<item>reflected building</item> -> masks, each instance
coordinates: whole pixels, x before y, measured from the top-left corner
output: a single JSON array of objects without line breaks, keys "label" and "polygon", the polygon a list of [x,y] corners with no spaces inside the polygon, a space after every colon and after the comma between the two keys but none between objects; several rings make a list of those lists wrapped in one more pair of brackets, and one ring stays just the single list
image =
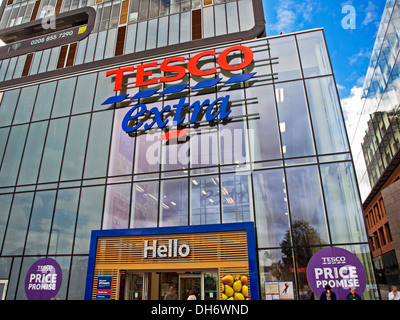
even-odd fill
[{"label": "reflected building", "polygon": [[[304,270],[312,255],[323,247],[338,246],[355,253],[365,267],[368,283],[363,299],[377,299],[369,246],[348,138],[323,30],[318,29],[266,38],[261,0],[143,1],[10,0],[3,3],[0,37],[6,44],[0,51],[0,160],[0,233],[1,237],[0,280],[6,285],[5,299],[26,299],[25,281],[29,267],[41,257],[56,259],[63,272],[63,282],[56,296],[62,299],[95,299],[101,296],[96,290],[101,281],[110,281],[109,299],[162,299],[171,286],[176,288],[180,299],[185,299],[188,287],[194,287],[199,299],[215,300],[224,298],[219,283],[231,275],[240,276],[243,287],[240,298],[267,299],[265,284],[276,281],[292,281],[294,299],[307,299],[311,294]],[[43,22],[51,24],[51,15],[46,14],[47,7],[54,8],[56,29],[42,27]]]},{"label": "reflected building", "polygon": [[397,231],[400,219],[398,212],[399,206],[399,184],[398,180],[400,176],[399,159],[400,140],[399,125],[400,78],[399,74],[400,62],[398,58],[400,33],[400,2],[387,0],[363,88],[363,105],[356,132],[350,138],[352,142],[352,151],[354,155],[357,174],[363,201],[363,208],[375,264],[378,275],[382,296],[385,300],[391,285],[400,285],[398,262],[400,258],[400,239]]}]

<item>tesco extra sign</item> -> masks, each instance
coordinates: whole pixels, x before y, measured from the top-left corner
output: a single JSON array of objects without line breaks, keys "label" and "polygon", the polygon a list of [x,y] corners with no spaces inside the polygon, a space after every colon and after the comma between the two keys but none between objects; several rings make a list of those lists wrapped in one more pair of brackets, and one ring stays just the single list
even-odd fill
[{"label": "tesco extra sign", "polygon": [[[143,86],[175,81],[182,79],[186,73],[186,68],[181,65],[171,65],[175,62],[185,62],[185,57],[181,56],[165,59],[160,65],[161,72],[175,73],[175,75],[167,77],[153,77],[153,71],[148,69],[158,67],[158,62],[151,62],[136,66],[136,80],[135,87],[139,87]],[[253,53],[250,48],[243,46],[233,46],[222,51],[217,58],[217,63],[222,70],[233,71],[243,69],[249,65],[253,60]],[[217,73],[217,67],[204,70],[198,68],[198,61],[202,58],[208,56],[216,57],[216,50],[208,50],[194,55],[189,61],[187,65],[187,70],[191,75],[200,76],[205,76]],[[106,72],[106,76],[115,75],[115,80],[114,91],[122,90],[123,78],[125,72],[135,72],[135,65],[123,68],[111,70]],[[237,65],[230,65],[227,59],[228,55],[234,51],[241,51],[244,57],[243,61]],[[150,77],[150,79],[145,80],[145,77]]]},{"label": "tesco extra sign", "polygon": [[[222,70],[231,71],[241,70],[247,67],[253,62],[254,56],[253,52],[249,47],[238,45],[224,49],[218,56],[215,50],[210,50],[198,53],[189,60],[186,66],[182,64],[186,61],[184,56],[171,57],[162,61],[160,65],[157,61],[150,62],[135,66],[130,66],[112,70],[106,72],[106,77],[115,76],[114,91],[119,91],[123,89],[123,77],[136,71],[136,76],[135,87],[140,87],[153,85],[161,83],[175,82],[181,79],[188,73],[194,76],[207,76],[215,74],[218,72],[217,66],[210,68],[201,68],[199,62],[202,58],[207,57],[216,58],[217,64]],[[163,120],[162,114],[175,110],[173,121],[174,126],[182,123],[188,110],[193,108],[193,113],[189,120],[190,124],[199,121],[198,117],[203,109],[207,108],[205,115],[206,121],[212,121],[218,117],[221,120],[226,118],[230,113],[228,105],[230,96],[226,95],[219,98],[213,101],[207,99],[203,101],[195,101],[189,104],[184,97],[180,98],[179,102],[174,105],[166,105],[161,110],[155,106],[149,110],[144,103],[137,104],[128,111],[122,122],[122,129],[129,133],[138,130],[139,128],[147,130],[152,128],[155,124],[160,128],[165,127],[170,119]],[[159,89],[141,90],[131,98],[128,94],[122,94],[108,98],[103,104],[110,104],[120,102],[127,99],[132,100],[149,97],[155,94],[163,95],[180,92],[187,88],[190,84],[181,84],[167,87],[159,93]],[[191,90],[202,89],[208,87],[214,86],[223,79],[221,78],[216,78],[198,82]],[[232,84],[248,80],[253,77],[256,73],[242,74],[234,76],[227,80],[224,84]],[[232,52],[240,53],[242,57],[240,64],[233,64],[228,57]],[[139,120],[141,116],[147,116],[155,120],[150,123],[145,123]],[[162,76],[154,76],[153,70],[159,67],[162,73]],[[131,125],[134,119],[137,119],[134,126]]]}]

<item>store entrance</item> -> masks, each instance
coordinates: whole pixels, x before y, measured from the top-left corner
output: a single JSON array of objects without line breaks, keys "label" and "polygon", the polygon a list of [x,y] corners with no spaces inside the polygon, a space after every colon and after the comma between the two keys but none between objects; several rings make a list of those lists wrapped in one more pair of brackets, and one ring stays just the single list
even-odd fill
[{"label": "store entrance", "polygon": [[189,296],[189,292],[193,290],[197,300],[218,300],[218,275],[217,270],[197,271],[172,271],[168,270],[162,271],[139,271],[125,270],[120,272],[119,291],[119,300],[162,300],[166,299],[175,300],[187,300]]}]

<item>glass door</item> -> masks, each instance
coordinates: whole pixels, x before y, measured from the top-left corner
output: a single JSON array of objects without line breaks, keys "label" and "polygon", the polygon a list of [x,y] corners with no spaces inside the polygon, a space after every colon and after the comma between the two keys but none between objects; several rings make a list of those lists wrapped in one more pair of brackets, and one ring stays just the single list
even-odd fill
[{"label": "glass door", "polygon": [[201,275],[196,276],[192,275],[180,275],[179,280],[179,300],[187,300],[192,290],[195,297],[196,295],[196,300],[201,300],[203,296],[202,291],[202,279]]},{"label": "glass door", "polygon": [[125,300],[147,300],[147,295],[148,291],[147,284],[148,277],[147,273],[129,273],[126,275],[125,286]]}]

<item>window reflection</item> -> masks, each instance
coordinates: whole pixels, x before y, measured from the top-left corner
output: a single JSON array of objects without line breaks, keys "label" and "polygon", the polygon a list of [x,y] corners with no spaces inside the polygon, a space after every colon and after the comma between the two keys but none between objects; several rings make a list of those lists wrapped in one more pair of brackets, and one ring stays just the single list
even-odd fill
[{"label": "window reflection", "polygon": [[132,195],[132,209],[131,224],[131,228],[154,227],[158,226],[157,225],[158,207],[158,201],[159,181],[151,181],[149,182],[137,183],[133,184]]},{"label": "window reflection", "polygon": [[282,140],[282,152],[285,158],[306,156],[315,154],[313,139],[309,115],[302,81],[294,82],[280,84],[276,85],[276,99],[278,107],[279,119],[279,124]]},{"label": "window reflection", "polygon": [[332,73],[329,59],[325,43],[322,32],[310,32],[312,33],[307,33],[296,35],[298,43],[299,51],[301,59],[304,77],[308,77],[324,75]]},{"label": "window reflection", "polygon": [[333,79],[332,77],[323,77],[314,79],[306,80],[306,85],[307,93],[315,136],[316,138],[316,146],[319,154],[324,154],[344,152],[349,150],[347,142],[346,133],[342,115]]},{"label": "window reflection", "polygon": [[253,173],[255,211],[257,224],[258,242],[258,247],[279,247],[285,235],[286,234],[290,236],[289,229],[289,214],[287,198],[287,192],[283,170],[282,168],[277,170],[259,171]]},{"label": "window reflection", "polygon": [[128,228],[129,218],[130,199],[131,189],[131,184],[118,184],[116,185],[111,185],[107,186],[104,212],[103,229],[123,229]]},{"label": "window reflection", "polygon": [[360,242],[367,241],[363,232],[364,226],[359,196],[356,192],[357,187],[352,165],[349,161],[342,163],[336,163],[321,165],[321,173],[323,184],[326,204],[332,240],[335,243]]},{"label": "window reflection", "polygon": [[188,179],[176,179],[174,180],[166,180],[161,182],[160,207],[159,206],[160,214],[160,227],[171,226],[179,226],[188,224]]},{"label": "window reflection", "polygon": [[286,168],[287,178],[287,183],[289,198],[291,218],[292,222],[293,242],[299,245],[316,245],[329,243],[329,239],[321,189],[319,175],[317,166],[306,166],[302,167]]},{"label": "window reflection", "polygon": [[206,177],[192,177],[190,186],[191,186],[190,192],[191,198],[190,203],[191,208],[191,212],[190,223],[193,225],[209,224],[213,224],[220,223],[220,203],[219,180],[218,176],[208,176]]},{"label": "window reflection", "polygon": [[233,174],[227,174],[221,175],[221,191],[223,218],[223,223],[250,221],[253,221],[252,206],[252,200],[250,175],[247,173],[237,173]]},{"label": "window reflection", "polygon": [[271,39],[269,40],[270,46],[270,50],[271,58],[275,58],[278,57],[278,63],[274,63],[272,66],[273,72],[276,73],[277,81],[281,81],[297,79],[301,78],[301,72],[299,60],[297,52],[296,44],[294,36],[290,37],[287,37]]}]

